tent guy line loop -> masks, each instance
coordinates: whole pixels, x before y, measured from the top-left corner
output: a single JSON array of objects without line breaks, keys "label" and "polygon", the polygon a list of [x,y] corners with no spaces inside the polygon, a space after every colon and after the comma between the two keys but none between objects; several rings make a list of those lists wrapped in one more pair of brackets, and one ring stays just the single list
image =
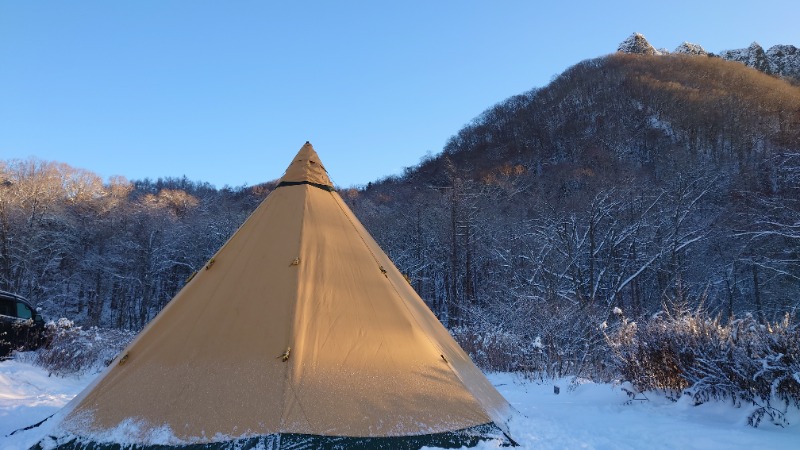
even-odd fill
[{"label": "tent guy line loop", "polygon": [[129,353],[125,353],[120,359],[118,363],[119,366],[121,366],[125,364],[128,361],[129,357]]}]

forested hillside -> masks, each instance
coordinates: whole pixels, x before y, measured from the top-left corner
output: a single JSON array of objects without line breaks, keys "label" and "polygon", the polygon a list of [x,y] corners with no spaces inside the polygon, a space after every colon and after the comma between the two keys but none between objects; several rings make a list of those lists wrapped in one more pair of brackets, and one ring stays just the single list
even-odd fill
[{"label": "forested hillside", "polygon": [[537,339],[565,354],[581,354],[588,335],[598,337],[597,324],[614,318],[614,307],[633,318],[659,311],[666,302],[698,306],[726,318],[751,312],[761,321],[777,318],[798,305],[800,290],[800,88],[734,62],[702,56],[651,56],[619,54],[580,63],[565,72],[546,87],[515,96],[487,110],[451,139],[441,155],[427,158],[398,176],[347,193],[357,214],[450,327],[461,325],[499,327],[528,343]]},{"label": "forested hillside", "polygon": [[[764,324],[797,307],[800,296],[800,87],[737,63],[705,56],[617,54],[576,64],[547,86],[508,99],[487,110],[452,137],[440,154],[429,156],[403,174],[339,192],[443,322],[480,358],[480,350],[491,347],[486,364],[543,365],[560,374],[603,359],[603,323],[619,323],[659,312],[664,305],[679,305],[685,311],[698,307],[722,319],[749,314]],[[65,316],[84,324],[139,329],[161,309],[193,273],[216,251],[269,191],[272,185],[222,190],[183,179],[129,182],[118,178],[105,183],[94,174],[60,164],[31,160],[0,163],[0,288],[28,296],[52,318]]]}]

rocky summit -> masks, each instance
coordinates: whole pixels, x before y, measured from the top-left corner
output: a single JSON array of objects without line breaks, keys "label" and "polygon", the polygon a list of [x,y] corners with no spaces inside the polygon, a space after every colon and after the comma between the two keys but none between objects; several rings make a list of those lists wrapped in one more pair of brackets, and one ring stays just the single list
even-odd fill
[{"label": "rocky summit", "polygon": [[701,55],[705,56],[709,53],[700,45],[687,42],[683,42],[682,44],[677,47],[674,51],[674,53],[682,54],[697,55]]},{"label": "rocky summit", "polygon": [[642,34],[638,33],[634,33],[619,45],[617,52],[634,54],[655,55],[659,55],[662,53],[652,46]]},{"label": "rocky summit", "polygon": [[[749,47],[741,49],[723,50],[717,55],[707,52],[701,45],[685,42],[675,49],[673,53],[701,56],[716,56],[726,60],[739,62],[768,74],[790,78],[800,82],[800,50],[793,45],[776,45],[766,50],[757,42],[753,42]],[[664,50],[656,50],[641,33],[634,33],[620,44],[617,51],[622,53],[652,55],[661,55],[670,53]]]}]

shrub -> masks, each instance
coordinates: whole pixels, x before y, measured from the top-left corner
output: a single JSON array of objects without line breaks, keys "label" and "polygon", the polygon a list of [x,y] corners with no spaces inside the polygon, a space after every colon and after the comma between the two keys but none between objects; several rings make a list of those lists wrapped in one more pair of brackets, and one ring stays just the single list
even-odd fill
[{"label": "shrub", "polygon": [[509,322],[512,326],[508,328],[485,320],[474,320],[471,325],[458,327],[451,330],[453,337],[479,367],[485,370],[496,371],[521,372],[526,378],[535,379],[558,378],[571,375],[594,379],[609,380],[612,376],[608,369],[607,358],[607,345],[597,324],[599,315],[588,308],[572,307],[559,310],[529,320],[525,326]]},{"label": "shrub", "polygon": [[486,332],[482,332],[470,327],[459,327],[451,330],[451,333],[460,346],[469,354],[475,364],[486,370],[512,372],[524,370],[529,365],[531,357],[530,344],[514,334],[500,330],[494,330]]},{"label": "shrub", "polygon": [[33,353],[32,362],[59,376],[84,373],[101,370],[113,360],[117,354],[121,352],[134,337],[135,333],[130,331],[92,327],[87,329],[77,326],[72,321],[62,318],[57,321],[51,321],[46,324],[46,332],[50,341],[49,345]]},{"label": "shrub", "polygon": [[725,324],[718,318],[712,318],[700,307],[692,310],[683,304],[669,306],[641,326],[625,318],[605,336],[615,356],[615,363],[622,378],[631,382],[639,391],[662,390],[674,399],[682,395],[689,395],[697,405],[713,399],[730,399],[737,405],[748,402],[756,407],[748,419],[750,425],[757,426],[765,416],[778,425],[786,424],[786,410],[791,405],[800,407],[800,330],[794,314],[786,314],[783,319],[774,323],[761,324],[751,315],[731,319]]},{"label": "shrub", "polygon": [[41,324],[30,319],[28,320],[14,321],[10,326],[1,324],[0,329],[0,361],[15,352],[21,352],[34,350],[46,344],[47,337]]}]

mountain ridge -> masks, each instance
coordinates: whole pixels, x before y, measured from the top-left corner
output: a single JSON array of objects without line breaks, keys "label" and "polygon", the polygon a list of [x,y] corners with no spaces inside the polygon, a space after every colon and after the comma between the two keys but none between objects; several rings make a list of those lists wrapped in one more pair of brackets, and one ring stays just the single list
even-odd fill
[{"label": "mountain ridge", "polygon": [[[736,61],[770,75],[788,77],[800,83],[800,50],[793,45],[783,44],[775,45],[766,50],[755,41],[748,48],[724,50],[716,54],[708,52],[700,45],[683,41],[672,53],[700,56],[718,57],[730,61]],[[620,43],[616,52],[631,54],[639,54],[660,56],[670,54],[669,50],[663,49],[658,50],[640,33],[636,32]]]}]

